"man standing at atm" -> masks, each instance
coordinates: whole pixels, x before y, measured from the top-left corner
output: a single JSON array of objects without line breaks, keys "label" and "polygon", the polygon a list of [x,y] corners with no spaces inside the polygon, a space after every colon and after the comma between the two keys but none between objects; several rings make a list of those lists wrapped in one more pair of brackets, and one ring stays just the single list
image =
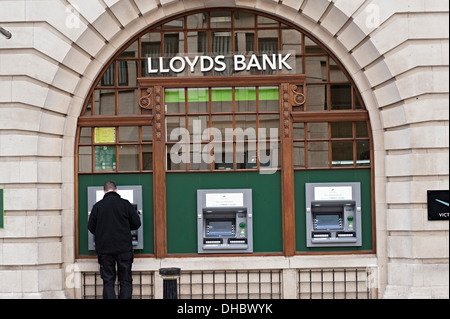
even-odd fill
[{"label": "man standing at atm", "polygon": [[142,225],[137,211],[129,201],[121,198],[117,191],[117,187],[114,181],[109,181],[104,184],[104,198],[94,205],[89,218],[88,227],[89,231],[95,236],[95,246],[98,256],[98,262],[100,265],[100,273],[103,280],[103,299],[115,299],[116,297],[114,286],[116,279],[116,263],[117,265],[117,273],[120,285],[119,299],[131,299],[132,295],[132,275],[131,270],[134,257],[132,242],[131,230],[136,230]]}]

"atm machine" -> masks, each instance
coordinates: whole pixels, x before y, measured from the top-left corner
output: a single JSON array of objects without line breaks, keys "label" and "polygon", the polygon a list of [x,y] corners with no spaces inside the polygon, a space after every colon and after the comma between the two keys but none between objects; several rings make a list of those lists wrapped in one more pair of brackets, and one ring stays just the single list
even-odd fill
[{"label": "atm machine", "polygon": [[[143,218],[142,211],[143,213],[142,194],[142,186],[118,186],[117,191],[121,198],[128,200],[135,208],[137,211],[141,221],[141,227],[137,230],[131,230],[133,248],[137,250],[143,249]],[[103,199],[104,193],[103,186],[98,187],[88,187],[88,219],[94,204]],[[91,251],[95,251],[95,237],[88,229],[88,249]]]},{"label": "atm machine", "polygon": [[197,197],[198,253],[202,254],[219,253],[253,253],[253,230],[252,189],[222,189],[220,190],[197,190]]},{"label": "atm machine", "polygon": [[361,198],[360,183],[306,183],[306,217],[307,247],[355,247],[362,246],[361,215]]}]

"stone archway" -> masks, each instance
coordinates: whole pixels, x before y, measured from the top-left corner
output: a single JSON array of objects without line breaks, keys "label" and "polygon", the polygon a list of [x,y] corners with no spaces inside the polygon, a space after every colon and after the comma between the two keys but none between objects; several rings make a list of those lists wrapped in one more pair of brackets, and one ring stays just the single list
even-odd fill
[{"label": "stone archway", "polygon": [[[364,42],[363,47],[370,47],[371,58],[375,60],[381,56],[374,46],[370,46],[365,33],[349,16],[358,10],[358,6],[348,5],[342,7],[336,6],[326,0],[310,2],[305,5],[300,1],[285,1],[281,4],[273,1],[241,1],[237,0],[225,1],[188,1],[160,1],[161,5],[145,1],[112,1],[108,9],[102,12],[97,4],[84,5],[80,2],[78,7],[74,2],[72,11],[76,18],[89,25],[79,38],[81,42],[92,42],[97,37],[102,37],[106,44],[101,48],[94,49],[95,59],[85,66],[84,76],[80,78],[71,107],[71,114],[79,114],[86,94],[93,80],[116,50],[124,45],[132,36],[148,26],[161,20],[188,10],[215,7],[234,7],[249,8],[273,14],[290,22],[306,30],[328,47],[342,62],[356,83],[365,101],[366,106],[371,115],[371,119],[375,145],[375,178],[380,189],[385,189],[383,171],[385,156],[382,146],[384,138],[376,98],[372,91],[371,81],[366,75],[361,65],[365,66],[369,60],[365,54],[359,54],[358,50],[353,51],[360,44],[354,40],[359,39]],[[385,215],[382,197],[375,199],[377,206],[377,216]],[[378,245],[378,256],[384,256],[385,248]],[[106,28],[107,23],[119,24],[118,28]],[[73,133],[68,137],[70,145],[73,145]],[[92,16],[94,12],[102,13],[97,17]],[[384,238],[384,234],[377,233],[377,237]],[[384,229],[383,225],[377,225],[377,229]],[[385,277],[381,273],[381,281]],[[98,32],[93,33],[93,29]]]}]

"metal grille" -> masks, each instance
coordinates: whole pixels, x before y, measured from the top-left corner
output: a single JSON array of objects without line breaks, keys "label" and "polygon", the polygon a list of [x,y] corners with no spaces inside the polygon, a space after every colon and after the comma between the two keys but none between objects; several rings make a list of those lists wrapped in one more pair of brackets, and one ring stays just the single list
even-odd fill
[{"label": "metal grille", "polygon": [[282,280],[281,270],[249,270],[247,271],[198,271],[182,272],[179,282],[178,289],[178,294],[180,299],[276,299],[281,299],[282,290],[281,286]]},{"label": "metal grille", "polygon": [[[133,272],[133,299],[154,299],[154,272]],[[86,272],[82,274],[82,298],[87,299],[103,299],[103,280],[102,280],[99,272]],[[116,281],[115,286],[116,295],[118,295],[119,289],[119,283]]]},{"label": "metal grille", "polygon": [[372,299],[370,287],[370,269],[355,268],[357,269],[302,269],[298,272],[299,283],[298,287],[299,291],[298,295],[299,299]]}]

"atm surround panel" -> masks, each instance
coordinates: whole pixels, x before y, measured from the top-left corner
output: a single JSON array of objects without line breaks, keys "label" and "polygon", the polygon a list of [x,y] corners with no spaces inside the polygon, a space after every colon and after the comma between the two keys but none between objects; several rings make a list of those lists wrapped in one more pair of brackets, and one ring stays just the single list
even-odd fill
[{"label": "atm surround panel", "polygon": [[307,247],[358,247],[362,245],[361,226],[361,200],[360,183],[306,183],[306,213]]},{"label": "atm surround panel", "polygon": [[253,234],[252,211],[252,191],[249,189],[229,189],[225,190],[197,190],[197,209],[198,253],[249,253],[253,252]]},{"label": "atm surround panel", "polygon": [[[131,204],[135,207],[137,211],[141,221],[141,227],[137,230],[131,230],[133,248],[137,250],[143,250],[143,217],[142,190],[142,186],[138,185],[139,186],[117,186],[118,194],[123,198],[129,200]],[[102,199],[104,194],[102,185],[99,187],[88,187],[88,220],[92,209],[96,202]],[[88,230],[88,250],[95,251],[95,236]]]}]

